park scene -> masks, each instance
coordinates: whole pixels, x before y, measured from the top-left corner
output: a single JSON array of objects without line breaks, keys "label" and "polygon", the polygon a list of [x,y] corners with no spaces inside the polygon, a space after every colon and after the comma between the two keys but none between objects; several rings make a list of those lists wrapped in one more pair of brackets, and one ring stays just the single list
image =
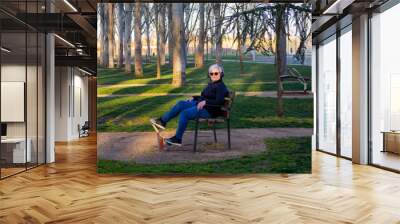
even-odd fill
[{"label": "park scene", "polygon": [[[98,173],[162,174],[230,174],[253,173],[311,173],[311,139],[313,124],[313,95],[311,87],[311,6],[306,4],[234,3],[102,3],[98,4],[98,26],[97,129]],[[221,116],[204,119],[189,119],[180,146],[167,144],[164,140],[174,135],[179,125],[181,114],[170,120],[164,130],[160,129],[158,134],[149,119],[160,117],[180,102],[199,95],[211,83],[210,68],[214,64],[223,69],[222,80],[229,92],[224,98]]]}]

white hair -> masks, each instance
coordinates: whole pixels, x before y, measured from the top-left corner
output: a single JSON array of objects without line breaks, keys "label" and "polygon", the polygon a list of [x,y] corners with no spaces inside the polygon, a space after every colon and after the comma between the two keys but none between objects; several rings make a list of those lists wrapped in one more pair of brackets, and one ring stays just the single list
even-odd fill
[{"label": "white hair", "polygon": [[214,64],[210,66],[208,70],[208,72],[209,74],[212,70],[217,69],[218,69],[220,73],[223,73],[224,71],[222,66],[218,64]]}]

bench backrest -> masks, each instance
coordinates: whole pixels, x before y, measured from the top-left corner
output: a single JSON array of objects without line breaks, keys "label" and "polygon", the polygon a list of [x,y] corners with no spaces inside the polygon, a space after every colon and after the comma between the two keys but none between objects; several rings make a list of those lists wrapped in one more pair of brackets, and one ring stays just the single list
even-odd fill
[{"label": "bench backrest", "polygon": [[85,121],[84,125],[80,128],[84,129],[88,129],[87,130],[90,128],[90,124],[89,121]]},{"label": "bench backrest", "polygon": [[222,110],[224,111],[224,117],[226,118],[230,118],[230,112],[236,95],[235,91],[230,91],[227,97],[225,97],[225,102],[223,108],[222,106]]}]

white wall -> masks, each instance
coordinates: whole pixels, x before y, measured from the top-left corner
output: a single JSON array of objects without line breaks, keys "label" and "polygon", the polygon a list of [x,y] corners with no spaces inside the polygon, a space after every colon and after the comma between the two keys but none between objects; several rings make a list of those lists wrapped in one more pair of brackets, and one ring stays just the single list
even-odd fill
[{"label": "white wall", "polygon": [[1,67],[1,75],[2,81],[20,81],[25,82],[25,73],[26,75],[25,68],[26,70],[25,64],[21,65],[15,64],[3,64]]},{"label": "white wall", "polygon": [[68,120],[69,114],[68,110],[69,106],[68,102],[69,98],[68,94],[69,90],[68,91],[70,80],[68,73],[69,69],[66,67],[56,67],[55,70],[55,114],[54,112],[55,118],[55,141],[68,141],[68,135],[69,129]]},{"label": "white wall", "polygon": [[[73,91],[74,96],[72,96],[74,100],[74,107],[72,110],[73,119],[72,120],[72,135],[76,137],[79,137],[78,129],[77,128],[78,124],[83,125],[85,121],[88,121],[88,80],[87,76],[82,76],[82,74],[79,70],[75,69],[74,72],[75,72],[73,86],[74,84],[74,93]],[[78,76],[76,72],[80,72],[78,74]]]},{"label": "white wall", "polygon": [[55,124],[56,126],[55,141],[70,141],[79,138],[78,124],[82,126],[88,119],[88,78],[81,72],[77,69],[72,67],[56,67],[56,80],[55,87],[56,85],[55,98]]}]

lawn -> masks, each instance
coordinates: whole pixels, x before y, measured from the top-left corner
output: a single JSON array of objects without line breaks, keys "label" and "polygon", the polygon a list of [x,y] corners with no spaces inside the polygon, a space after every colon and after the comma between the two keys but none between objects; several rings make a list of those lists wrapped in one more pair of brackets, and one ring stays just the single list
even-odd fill
[{"label": "lawn", "polygon": [[308,136],[302,138],[269,138],[265,139],[267,149],[263,152],[253,155],[249,155],[238,158],[219,161],[200,163],[161,164],[157,165],[141,164],[137,164],[134,162],[129,162],[102,160],[98,160],[98,173],[120,173],[143,174],[189,174],[194,175],[217,174],[231,174],[254,173],[311,173],[311,140]]},{"label": "lawn", "polygon": [[[153,131],[152,127],[149,122],[149,118],[154,117],[158,117],[171,108],[174,104],[180,100],[186,99],[186,97],[176,96],[158,96],[154,97],[144,96],[122,96],[124,97],[102,98],[98,98],[97,106],[98,110],[98,131],[103,132],[118,132],[125,131],[129,132],[138,131]],[[235,100],[232,111],[231,124],[232,128],[256,128],[279,127],[303,127],[312,128],[313,124],[313,99],[284,99],[284,112],[285,116],[280,118],[276,116],[276,98],[253,97],[245,96],[238,96]],[[167,130],[174,130],[177,126],[177,119],[173,119],[168,123]],[[190,122],[188,129],[193,129],[193,122]],[[223,124],[217,128],[225,128]]]},{"label": "lawn", "polygon": [[[205,88],[206,84],[202,85],[188,85],[183,87],[177,88],[167,84],[163,85],[153,86],[146,86],[124,87],[102,87],[98,88],[98,94],[102,95],[107,94],[132,94],[155,93],[194,93],[198,92],[199,93]],[[225,81],[226,85],[230,91],[236,91],[246,92],[259,91],[276,91],[278,85],[270,83],[265,84],[261,83],[245,84],[231,84]],[[284,85],[284,89],[289,90],[302,90],[304,85],[297,83],[288,83]],[[311,86],[308,84],[308,88],[310,91]]]},{"label": "lawn", "polygon": [[[223,62],[225,74],[224,81],[231,90],[242,91],[265,91],[276,90],[276,83],[274,83],[276,79],[275,66],[270,64],[248,63],[245,64],[245,73],[240,75],[238,62]],[[202,84],[206,85],[208,81],[207,74],[207,69],[211,62],[207,62],[203,69],[196,69],[193,64],[188,64],[186,72],[186,87],[176,88],[169,85],[155,86],[123,87],[109,87],[99,86],[98,91],[99,94],[111,94],[140,93],[162,93],[169,92],[173,93],[188,92],[200,92],[204,86],[197,84]],[[144,76],[141,78],[135,78],[133,73],[127,74],[122,70],[117,68],[111,69],[98,68],[98,84],[102,85],[125,84],[170,84],[172,81],[172,69],[170,65],[166,64],[161,69],[162,75],[160,80],[155,77],[156,64],[146,64],[143,66]],[[311,77],[311,66],[292,65],[288,67],[294,67],[305,77]],[[302,90],[303,86],[298,83],[286,83],[283,87],[288,90]],[[261,83],[263,82],[273,82],[271,83]],[[308,84],[310,89],[311,83]]]}]

